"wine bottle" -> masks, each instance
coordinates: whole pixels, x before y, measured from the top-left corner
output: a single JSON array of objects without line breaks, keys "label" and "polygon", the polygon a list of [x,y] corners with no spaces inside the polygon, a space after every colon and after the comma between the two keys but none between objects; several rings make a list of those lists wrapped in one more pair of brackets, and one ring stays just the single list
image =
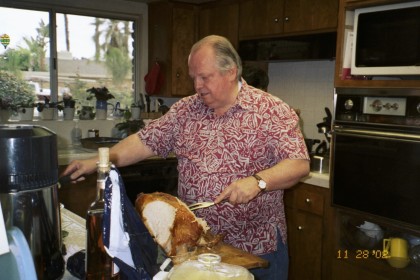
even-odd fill
[{"label": "wine bottle", "polygon": [[109,148],[99,148],[99,159],[97,169],[97,193],[95,201],[90,206],[87,211],[86,226],[87,231],[86,254],[86,260],[85,264],[86,274],[86,279],[119,279],[118,272],[118,267],[113,262],[111,257],[106,253],[103,242],[103,237],[102,226],[105,203],[104,195],[105,189],[105,181],[110,171],[109,152]]}]

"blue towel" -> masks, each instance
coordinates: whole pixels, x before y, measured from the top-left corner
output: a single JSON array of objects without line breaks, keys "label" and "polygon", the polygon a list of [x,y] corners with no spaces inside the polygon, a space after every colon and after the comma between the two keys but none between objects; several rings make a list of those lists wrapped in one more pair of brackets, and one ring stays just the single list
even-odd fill
[{"label": "blue towel", "polygon": [[122,178],[118,170],[113,165],[110,172],[106,180],[105,197],[105,208],[103,224],[103,229],[104,245],[107,252],[114,260],[120,271],[120,279],[132,279],[151,280],[153,276],[159,272],[158,255],[163,250],[158,250],[158,246],[141,220],[139,215],[127,195]]}]

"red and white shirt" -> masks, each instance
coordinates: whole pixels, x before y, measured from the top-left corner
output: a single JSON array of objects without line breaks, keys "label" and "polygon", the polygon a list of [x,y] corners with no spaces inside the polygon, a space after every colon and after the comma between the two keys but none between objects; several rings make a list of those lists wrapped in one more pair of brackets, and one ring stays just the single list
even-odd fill
[{"label": "red and white shirt", "polygon": [[[236,104],[221,116],[216,116],[213,110],[205,105],[197,94],[182,99],[173,105],[168,113],[151,123],[139,132],[140,139],[160,156],[165,157],[172,151],[177,157],[179,174],[178,187],[178,197],[187,204],[204,201],[213,201],[220,192],[233,181],[246,177],[273,166],[284,159],[309,159],[303,136],[298,125],[298,117],[288,105],[278,98],[248,85],[243,80]],[[276,250],[278,229],[285,244],[287,242],[286,225],[283,201],[283,190],[263,192],[247,204],[232,205],[226,201],[208,208],[195,211],[197,216],[204,218],[214,233],[225,234],[224,241],[236,247],[257,255],[269,253]]]}]

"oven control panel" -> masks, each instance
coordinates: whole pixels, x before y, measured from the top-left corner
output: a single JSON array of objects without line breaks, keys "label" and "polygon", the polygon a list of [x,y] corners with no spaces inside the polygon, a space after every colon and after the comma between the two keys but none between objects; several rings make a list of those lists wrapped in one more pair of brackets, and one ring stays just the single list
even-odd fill
[{"label": "oven control panel", "polygon": [[407,99],[403,97],[374,97],[368,96],[370,97],[364,97],[363,108],[363,114],[373,114],[393,116],[405,116],[406,113]]},{"label": "oven control panel", "polygon": [[352,122],[392,124],[401,125],[420,126],[420,96],[384,96],[378,95],[374,96],[352,95],[337,95],[335,102],[335,121],[341,121]]}]

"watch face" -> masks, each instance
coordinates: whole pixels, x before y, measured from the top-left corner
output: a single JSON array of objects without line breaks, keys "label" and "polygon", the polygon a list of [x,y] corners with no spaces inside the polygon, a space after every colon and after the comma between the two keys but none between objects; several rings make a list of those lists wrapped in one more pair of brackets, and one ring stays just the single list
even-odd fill
[{"label": "watch face", "polygon": [[258,182],[258,186],[262,189],[265,189],[267,184],[266,183],[265,181],[261,180]]}]

